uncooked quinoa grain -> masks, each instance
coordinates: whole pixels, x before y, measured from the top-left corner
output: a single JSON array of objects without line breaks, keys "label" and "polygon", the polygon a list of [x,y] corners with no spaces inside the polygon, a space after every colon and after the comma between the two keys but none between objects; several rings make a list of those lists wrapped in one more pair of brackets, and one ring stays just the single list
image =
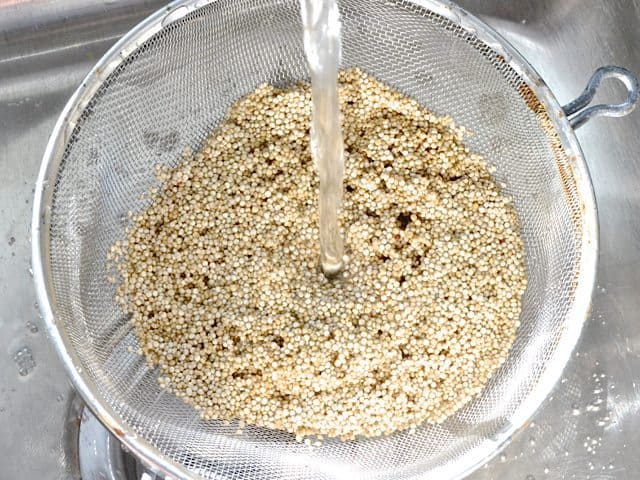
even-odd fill
[{"label": "uncooked quinoa grain", "polygon": [[516,213],[510,199],[500,192],[483,157],[470,153],[462,142],[465,131],[355,68],[340,73],[345,152],[345,198],[341,218],[348,258],[344,277],[327,281],[319,267],[317,202],[318,176],[309,151],[310,90],[303,84],[285,90],[264,84],[236,103],[197,153],[187,152],[178,168],[158,171],[162,185],[145,210],[133,216],[126,239],[114,245],[109,257],[116,260],[122,277],[116,298],[132,317],[142,353],[163,371],[159,382],[199,410],[204,419],[229,420],[292,432],[299,438],[312,434],[351,439],[357,436],[376,436],[445,420],[479,392],[506,357],[515,337],[526,278]]}]

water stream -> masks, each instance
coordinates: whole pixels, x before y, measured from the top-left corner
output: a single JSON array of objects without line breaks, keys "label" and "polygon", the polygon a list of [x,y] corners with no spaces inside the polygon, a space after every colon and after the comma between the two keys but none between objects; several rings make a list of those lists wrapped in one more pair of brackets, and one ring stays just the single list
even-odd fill
[{"label": "water stream", "polygon": [[304,31],[304,47],[311,75],[312,103],[312,115],[310,140],[312,155],[319,174],[319,219],[321,262],[323,271],[327,277],[335,276],[344,268],[344,245],[338,219],[342,199],[344,166],[343,159],[343,143],[338,96],[337,77],[341,53],[340,24],[338,8],[335,0],[300,0]]}]

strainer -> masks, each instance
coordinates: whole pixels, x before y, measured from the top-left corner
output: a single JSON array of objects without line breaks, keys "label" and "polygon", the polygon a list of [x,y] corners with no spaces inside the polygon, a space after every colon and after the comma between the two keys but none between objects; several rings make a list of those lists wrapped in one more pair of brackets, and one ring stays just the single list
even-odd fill
[{"label": "strainer", "polygon": [[[68,103],[52,134],[38,179],[32,228],[34,271],[39,300],[51,336],[73,382],[97,417],[131,450],[154,469],[175,478],[255,479],[259,478],[306,479],[460,478],[491,457],[534,412],[557,380],[577,340],[589,308],[597,255],[596,209],[589,176],[573,130],[594,114],[619,116],[629,113],[637,100],[637,81],[630,72],[617,67],[599,68],[582,97],[562,109],[542,80],[519,54],[485,24],[454,5],[438,0],[340,0],[343,29],[343,68],[357,66],[422,103],[439,115],[449,115],[472,132],[466,144],[487,158],[516,204],[525,244],[528,287],[522,299],[521,326],[507,362],[494,375],[482,393],[444,423],[384,437],[344,442],[330,439],[311,449],[286,433],[249,426],[238,436],[235,425],[201,420],[196,411],[157,385],[158,371],[129,350],[137,346],[130,320],[114,302],[115,286],[109,282],[105,264],[108,248],[125,234],[128,210],[140,211],[148,200],[143,196],[155,183],[156,165],[176,166],[185,147],[196,150],[233,102],[265,81],[282,87],[307,78],[298,0],[204,0],[176,2],[157,12],[127,34],[97,64]],[[630,94],[624,104],[587,107],[601,78],[613,75],[624,82]]]}]

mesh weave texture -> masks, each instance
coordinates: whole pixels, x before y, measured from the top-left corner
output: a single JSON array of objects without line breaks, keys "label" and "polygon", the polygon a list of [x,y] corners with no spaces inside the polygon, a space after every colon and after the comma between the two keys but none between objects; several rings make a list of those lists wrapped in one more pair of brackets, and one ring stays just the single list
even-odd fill
[{"label": "mesh weave texture", "polygon": [[414,435],[403,431],[387,437],[345,442],[329,440],[312,449],[295,441],[292,435],[250,426],[238,437],[235,426],[200,419],[195,410],[157,386],[157,372],[126,347],[137,347],[132,325],[114,303],[115,286],[108,282],[104,264],[109,247],[124,236],[128,210],[140,211],[147,201],[141,198],[155,183],[156,165],[176,165],[185,146],[196,150],[233,102],[265,81],[282,87],[308,77],[303,48],[299,8],[297,0],[217,0],[166,26],[133,52],[104,82],[84,111],[67,143],[55,181],[50,233],[51,290],[55,299],[58,327],[64,330],[98,398],[120,415],[124,423],[168,457],[207,478],[257,479],[416,478],[451,469],[462,459],[480,451],[511,427],[510,421],[527,398],[533,394],[552,354],[564,346],[565,321],[574,299],[573,292],[580,265],[580,204],[576,186],[566,174],[566,160],[544,124],[544,112],[537,108],[525,83],[500,55],[454,23],[407,0],[344,0],[340,2],[343,27],[343,68],[357,66],[424,104],[438,115],[449,115],[473,134],[465,141],[472,151],[485,155],[516,204],[525,243],[528,281],[517,339],[506,364],[493,376],[484,392],[442,425],[420,427]]}]

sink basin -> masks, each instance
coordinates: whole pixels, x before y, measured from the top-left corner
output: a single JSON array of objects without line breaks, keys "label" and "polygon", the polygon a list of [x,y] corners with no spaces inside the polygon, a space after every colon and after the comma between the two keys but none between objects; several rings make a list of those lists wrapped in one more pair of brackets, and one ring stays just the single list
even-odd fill
[{"label": "sink basin", "polygon": [[[63,369],[44,333],[36,306],[30,271],[29,227],[32,203],[32,188],[48,137],[64,104],[93,64],[126,31],[165,2],[146,0],[106,0],[102,3],[83,0],[0,0],[0,177],[5,182],[0,194],[0,274],[0,479],[80,479],[77,445],[81,405],[67,382]],[[595,478],[636,479],[640,473],[640,457],[636,452],[640,437],[640,300],[635,288],[640,282],[640,166],[640,111],[622,119],[594,119],[577,132],[591,172],[599,208],[601,238],[599,268],[592,312],[574,356],[555,389],[529,425],[518,433],[502,453],[470,476],[474,479]],[[640,74],[640,3],[634,1],[558,0],[464,0],[458,3],[488,22],[521,51],[551,87],[560,102],[568,102],[580,93],[592,72],[601,65],[618,63]],[[608,101],[623,98],[624,91],[616,82],[604,83],[597,98]]]}]

